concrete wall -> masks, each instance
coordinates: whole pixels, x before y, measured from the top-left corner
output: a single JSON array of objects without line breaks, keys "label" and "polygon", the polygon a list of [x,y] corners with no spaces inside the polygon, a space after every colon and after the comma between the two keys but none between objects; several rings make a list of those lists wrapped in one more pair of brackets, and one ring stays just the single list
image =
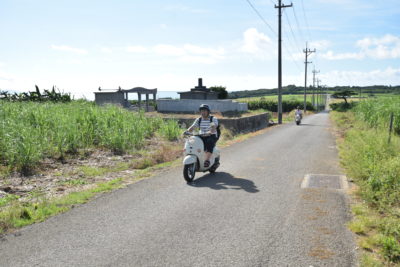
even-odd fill
[{"label": "concrete wall", "polygon": [[235,102],[231,100],[198,100],[192,99],[190,100],[183,99],[179,100],[157,100],[157,111],[159,112],[172,113],[176,112],[181,113],[191,113],[198,112],[200,104],[208,104],[213,112],[225,112],[234,111],[243,112],[248,110],[247,103],[241,103]]},{"label": "concrete wall", "polygon": [[118,104],[124,106],[126,105],[123,92],[95,92],[95,101],[97,105],[112,104]]},{"label": "concrete wall", "polygon": [[[217,117],[219,124],[223,126],[223,128],[228,129],[235,133],[246,133],[259,130],[265,128],[269,126],[269,120],[271,119],[271,115],[268,113],[263,113],[261,114],[247,117],[237,118],[227,118],[221,119]],[[186,128],[190,127],[193,123],[195,119],[179,118],[174,118],[181,124]]]},{"label": "concrete wall", "polygon": [[187,92],[183,92],[179,93],[180,95],[180,99],[196,99],[207,100],[205,99],[212,100],[218,100],[218,93],[212,92],[204,92],[194,91],[191,91]]}]

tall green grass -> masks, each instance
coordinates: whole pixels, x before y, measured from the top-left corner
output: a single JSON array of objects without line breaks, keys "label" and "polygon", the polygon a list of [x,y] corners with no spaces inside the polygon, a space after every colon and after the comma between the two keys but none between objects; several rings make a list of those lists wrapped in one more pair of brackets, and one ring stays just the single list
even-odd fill
[{"label": "tall green grass", "polygon": [[[393,97],[389,98],[380,98],[361,101],[349,112],[341,114],[339,113],[334,113],[334,117],[341,127],[346,128],[351,125],[353,129],[347,130],[342,151],[343,163],[350,175],[360,182],[362,189],[363,198],[380,210],[384,210],[389,209],[394,206],[400,207],[400,137],[396,134],[400,134],[400,97]],[[395,136],[389,144],[388,142],[388,129],[390,114],[394,113],[394,122]]]},{"label": "tall green grass", "polygon": [[160,118],[148,118],[142,113],[134,113],[115,106],[97,107],[93,103],[76,101],[71,103],[16,103],[0,101],[0,165],[8,166],[26,174],[30,172],[38,162],[47,157],[56,158],[63,158],[67,154],[73,154],[83,149],[99,148],[108,149],[118,154],[128,151],[142,148],[146,140],[157,134],[169,140],[176,139],[181,132],[176,122],[165,122]]},{"label": "tall green grass", "polygon": [[393,128],[396,133],[400,135],[400,96],[393,96],[389,97],[383,97],[364,101],[360,101],[354,110],[358,119],[363,121],[367,123],[370,127],[377,128],[388,128],[391,113],[395,114],[394,115],[394,121]]},{"label": "tall green grass", "polygon": [[[355,219],[350,225],[352,230],[366,236],[361,240],[360,244],[368,253],[378,251],[381,259],[387,264],[396,264],[400,265],[400,138],[398,129],[400,118],[400,97],[376,99],[362,101],[349,112],[333,112],[332,117],[338,126],[344,130],[344,139],[340,146],[341,163],[345,167],[347,175],[352,178],[359,187],[358,194],[363,200],[362,204],[368,207],[367,211],[360,214],[355,213]],[[392,111],[395,117],[394,126],[397,131],[389,144],[388,140],[388,128],[389,117]]]}]

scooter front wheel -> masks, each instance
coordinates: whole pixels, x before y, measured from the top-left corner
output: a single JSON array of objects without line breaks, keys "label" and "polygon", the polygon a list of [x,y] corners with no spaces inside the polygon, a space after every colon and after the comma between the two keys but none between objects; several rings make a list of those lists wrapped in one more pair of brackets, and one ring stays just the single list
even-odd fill
[{"label": "scooter front wheel", "polygon": [[197,164],[194,163],[185,165],[184,166],[183,174],[184,178],[188,183],[193,181],[194,177],[195,177],[196,165]]}]

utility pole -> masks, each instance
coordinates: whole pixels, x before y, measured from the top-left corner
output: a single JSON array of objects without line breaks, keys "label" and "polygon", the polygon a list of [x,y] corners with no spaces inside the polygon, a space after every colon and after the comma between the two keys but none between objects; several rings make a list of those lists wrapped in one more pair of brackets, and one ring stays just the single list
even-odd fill
[{"label": "utility pole", "polygon": [[278,5],[275,5],[275,8],[278,8],[278,124],[282,124],[282,52],[281,45],[282,41],[281,34],[281,26],[282,8],[291,7],[292,7],[292,3],[289,5],[284,5],[281,0],[278,0]]},{"label": "utility pole", "polygon": [[314,70],[312,71],[313,75],[313,90],[312,101],[312,105],[315,106],[315,98],[314,93],[315,95],[314,91],[315,93],[315,74],[319,73],[320,71],[318,70],[317,72],[315,69],[315,64],[314,66]]},{"label": "utility pole", "polygon": [[[316,80],[317,84],[317,91],[321,90],[320,85],[321,80],[318,79]],[[319,101],[322,105],[322,92],[319,96],[320,101],[319,99]],[[319,112],[319,106],[318,104],[318,109],[317,109]]]},{"label": "utility pole", "polygon": [[311,53],[315,53],[316,52],[315,48],[314,50],[310,50],[307,46],[308,45],[306,42],[306,47],[305,51],[303,48],[303,52],[305,53],[305,78],[304,95],[304,113],[306,113],[306,103],[307,85],[307,65],[313,62],[308,62],[307,60],[309,55],[311,55]]}]

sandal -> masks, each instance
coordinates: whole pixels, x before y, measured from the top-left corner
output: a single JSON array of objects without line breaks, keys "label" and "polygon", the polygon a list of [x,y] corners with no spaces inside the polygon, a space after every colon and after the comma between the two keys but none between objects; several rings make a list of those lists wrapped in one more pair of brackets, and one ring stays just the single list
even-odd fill
[{"label": "sandal", "polygon": [[207,159],[204,163],[204,167],[207,168],[209,167],[210,163],[209,159],[208,161]]}]

